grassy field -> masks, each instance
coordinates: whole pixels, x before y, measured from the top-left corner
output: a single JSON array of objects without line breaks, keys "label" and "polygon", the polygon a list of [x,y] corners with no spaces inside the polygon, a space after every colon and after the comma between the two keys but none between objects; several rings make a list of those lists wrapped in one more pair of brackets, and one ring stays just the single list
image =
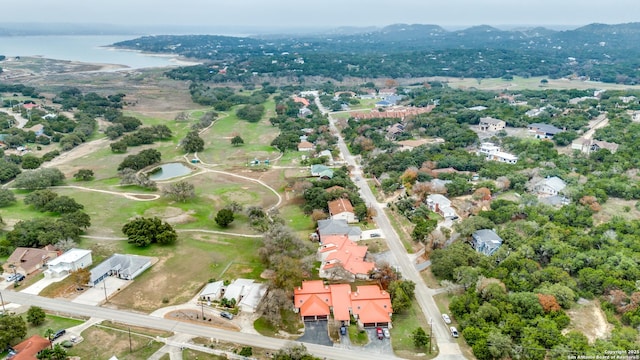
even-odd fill
[{"label": "grassy field", "polygon": [[[252,123],[236,118],[235,108],[228,112],[228,116],[219,118],[210,129],[200,135],[205,142],[205,150],[197,155],[207,164],[220,164],[226,167],[233,167],[246,165],[248,161],[255,159],[263,160],[268,159],[275,159],[280,154],[277,150],[269,145],[274,138],[278,135],[279,131],[277,127],[272,126],[268,120],[268,114],[264,116],[262,120],[256,123]],[[238,134],[244,140],[244,144],[240,146],[232,146],[229,140]],[[274,109],[275,103],[271,100],[264,104],[266,109]]]},{"label": "grassy field", "polygon": [[263,317],[258,318],[253,324],[256,331],[258,331],[262,336],[277,337],[281,337],[279,332],[283,331],[289,334],[299,334],[304,329],[304,325],[300,319],[299,314],[289,310],[281,310],[282,321],[279,327],[274,326]]},{"label": "grassy field", "polygon": [[[83,359],[106,360],[115,355],[118,359],[129,360],[140,360],[147,359],[165,344],[155,341],[152,337],[137,334],[132,332],[130,338],[128,331],[105,328],[96,326],[93,326],[81,333],[84,340],[72,348],[68,352],[68,356],[78,356]],[[129,339],[131,339],[131,353]]]},{"label": "grassy field", "polygon": [[208,234],[190,234],[180,236],[179,241],[173,246],[153,246],[143,249],[135,247],[125,242],[112,243],[112,251],[156,257],[158,262],[115,296],[111,298],[110,302],[120,307],[149,312],[161,307],[183,303],[194,297],[201,288],[211,279],[222,280],[232,280],[240,277],[258,279],[264,268],[258,257],[256,250],[262,245],[260,239],[238,238]]},{"label": "grassy field", "polygon": [[391,224],[399,235],[400,240],[402,241],[403,245],[408,253],[414,253],[413,244],[413,240],[411,240],[410,234],[407,229],[414,227],[407,219],[400,215],[389,209],[384,209],[388,217]]}]

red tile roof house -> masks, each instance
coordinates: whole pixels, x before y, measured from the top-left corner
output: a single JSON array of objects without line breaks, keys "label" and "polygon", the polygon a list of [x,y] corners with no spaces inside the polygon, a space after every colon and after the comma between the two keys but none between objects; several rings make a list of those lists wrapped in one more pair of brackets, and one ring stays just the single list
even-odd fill
[{"label": "red tile roof house", "polygon": [[41,351],[51,346],[49,340],[42,337],[38,335],[34,335],[13,347],[13,348],[16,353],[15,355],[7,357],[7,359],[16,360],[33,360],[37,359],[37,354]]},{"label": "red tile roof house", "polygon": [[328,202],[328,206],[329,212],[331,219],[343,219],[347,221],[347,223],[354,223],[358,222],[354,212],[353,207],[349,199],[340,198],[335,200]]},{"label": "red tile roof house", "polygon": [[351,314],[356,318],[360,327],[369,327],[386,326],[391,327],[391,320],[392,310],[390,296],[386,291],[382,290],[376,285],[357,286],[357,292],[352,292],[350,284],[341,284],[325,285],[322,280],[302,281],[302,286],[294,289],[294,305],[304,321],[327,320],[333,312],[333,319],[338,322],[349,321]]},{"label": "red tile roof house", "polygon": [[[318,251],[318,258],[322,263],[319,272],[319,277],[328,278],[341,277],[345,280],[352,281],[356,279],[369,279],[369,274],[375,267],[375,263],[366,261],[366,257],[368,249],[367,246],[358,245],[349,239],[347,235],[327,235],[320,238],[320,247]],[[339,273],[339,269],[344,269],[349,274],[347,279],[344,279],[345,274]]]}]

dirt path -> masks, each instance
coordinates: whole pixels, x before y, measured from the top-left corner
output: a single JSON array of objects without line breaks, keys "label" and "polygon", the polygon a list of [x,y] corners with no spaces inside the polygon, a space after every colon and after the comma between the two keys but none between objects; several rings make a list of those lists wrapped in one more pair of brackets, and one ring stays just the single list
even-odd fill
[{"label": "dirt path", "polygon": [[159,199],[160,195],[156,194],[136,193],[124,193],[112,191],[96,189],[78,186],[56,186],[53,188],[69,188],[102,193],[113,195],[122,196],[128,199],[138,201],[153,201]]}]

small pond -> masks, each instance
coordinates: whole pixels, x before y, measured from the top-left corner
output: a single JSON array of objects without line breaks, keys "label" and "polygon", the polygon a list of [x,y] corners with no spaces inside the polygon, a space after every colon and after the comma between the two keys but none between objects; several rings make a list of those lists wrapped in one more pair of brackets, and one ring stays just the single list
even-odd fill
[{"label": "small pond", "polygon": [[165,180],[177,177],[186,175],[192,172],[190,168],[186,166],[182,163],[168,163],[160,166],[161,167],[156,168],[149,173],[149,179],[154,181]]}]

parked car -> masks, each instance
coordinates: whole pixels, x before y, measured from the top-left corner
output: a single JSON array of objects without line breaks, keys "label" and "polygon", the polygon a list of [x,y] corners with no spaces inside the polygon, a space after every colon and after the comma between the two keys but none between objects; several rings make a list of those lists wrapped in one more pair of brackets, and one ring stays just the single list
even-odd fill
[{"label": "parked car", "polygon": [[450,327],[450,330],[451,334],[454,338],[458,338],[459,335],[457,329],[454,327]]},{"label": "parked car", "polygon": [[346,325],[345,327],[344,325],[340,327],[340,333],[341,335],[345,335],[347,334],[347,330]]},{"label": "parked car", "polygon": [[451,322],[451,321],[450,317],[446,314],[442,314],[442,317],[443,319],[446,324],[450,324]]},{"label": "parked car", "polygon": [[371,232],[370,237],[373,238],[381,237],[381,234],[379,233],[372,233]]},{"label": "parked car", "polygon": [[9,275],[6,279],[7,282],[11,282],[12,281],[16,278],[16,274],[11,274],[13,275]]},{"label": "parked car", "polygon": [[62,330],[59,330],[55,333],[54,333],[52,337],[52,341],[53,341],[59,338],[65,334],[66,332],[66,330],[64,329],[60,329]]},{"label": "parked car", "polygon": [[376,330],[377,337],[380,341],[381,340],[384,338],[384,334],[382,329],[381,327],[377,327]]},{"label": "parked car", "polygon": [[220,316],[230,320],[234,319],[233,318],[233,314],[230,313],[225,311],[222,311],[220,314]]},{"label": "parked car", "polygon": [[390,332],[388,328],[383,328],[383,333],[385,338],[390,338]]},{"label": "parked car", "polygon": [[15,282],[19,282],[25,279],[25,275],[18,273],[15,278],[14,280]]}]

